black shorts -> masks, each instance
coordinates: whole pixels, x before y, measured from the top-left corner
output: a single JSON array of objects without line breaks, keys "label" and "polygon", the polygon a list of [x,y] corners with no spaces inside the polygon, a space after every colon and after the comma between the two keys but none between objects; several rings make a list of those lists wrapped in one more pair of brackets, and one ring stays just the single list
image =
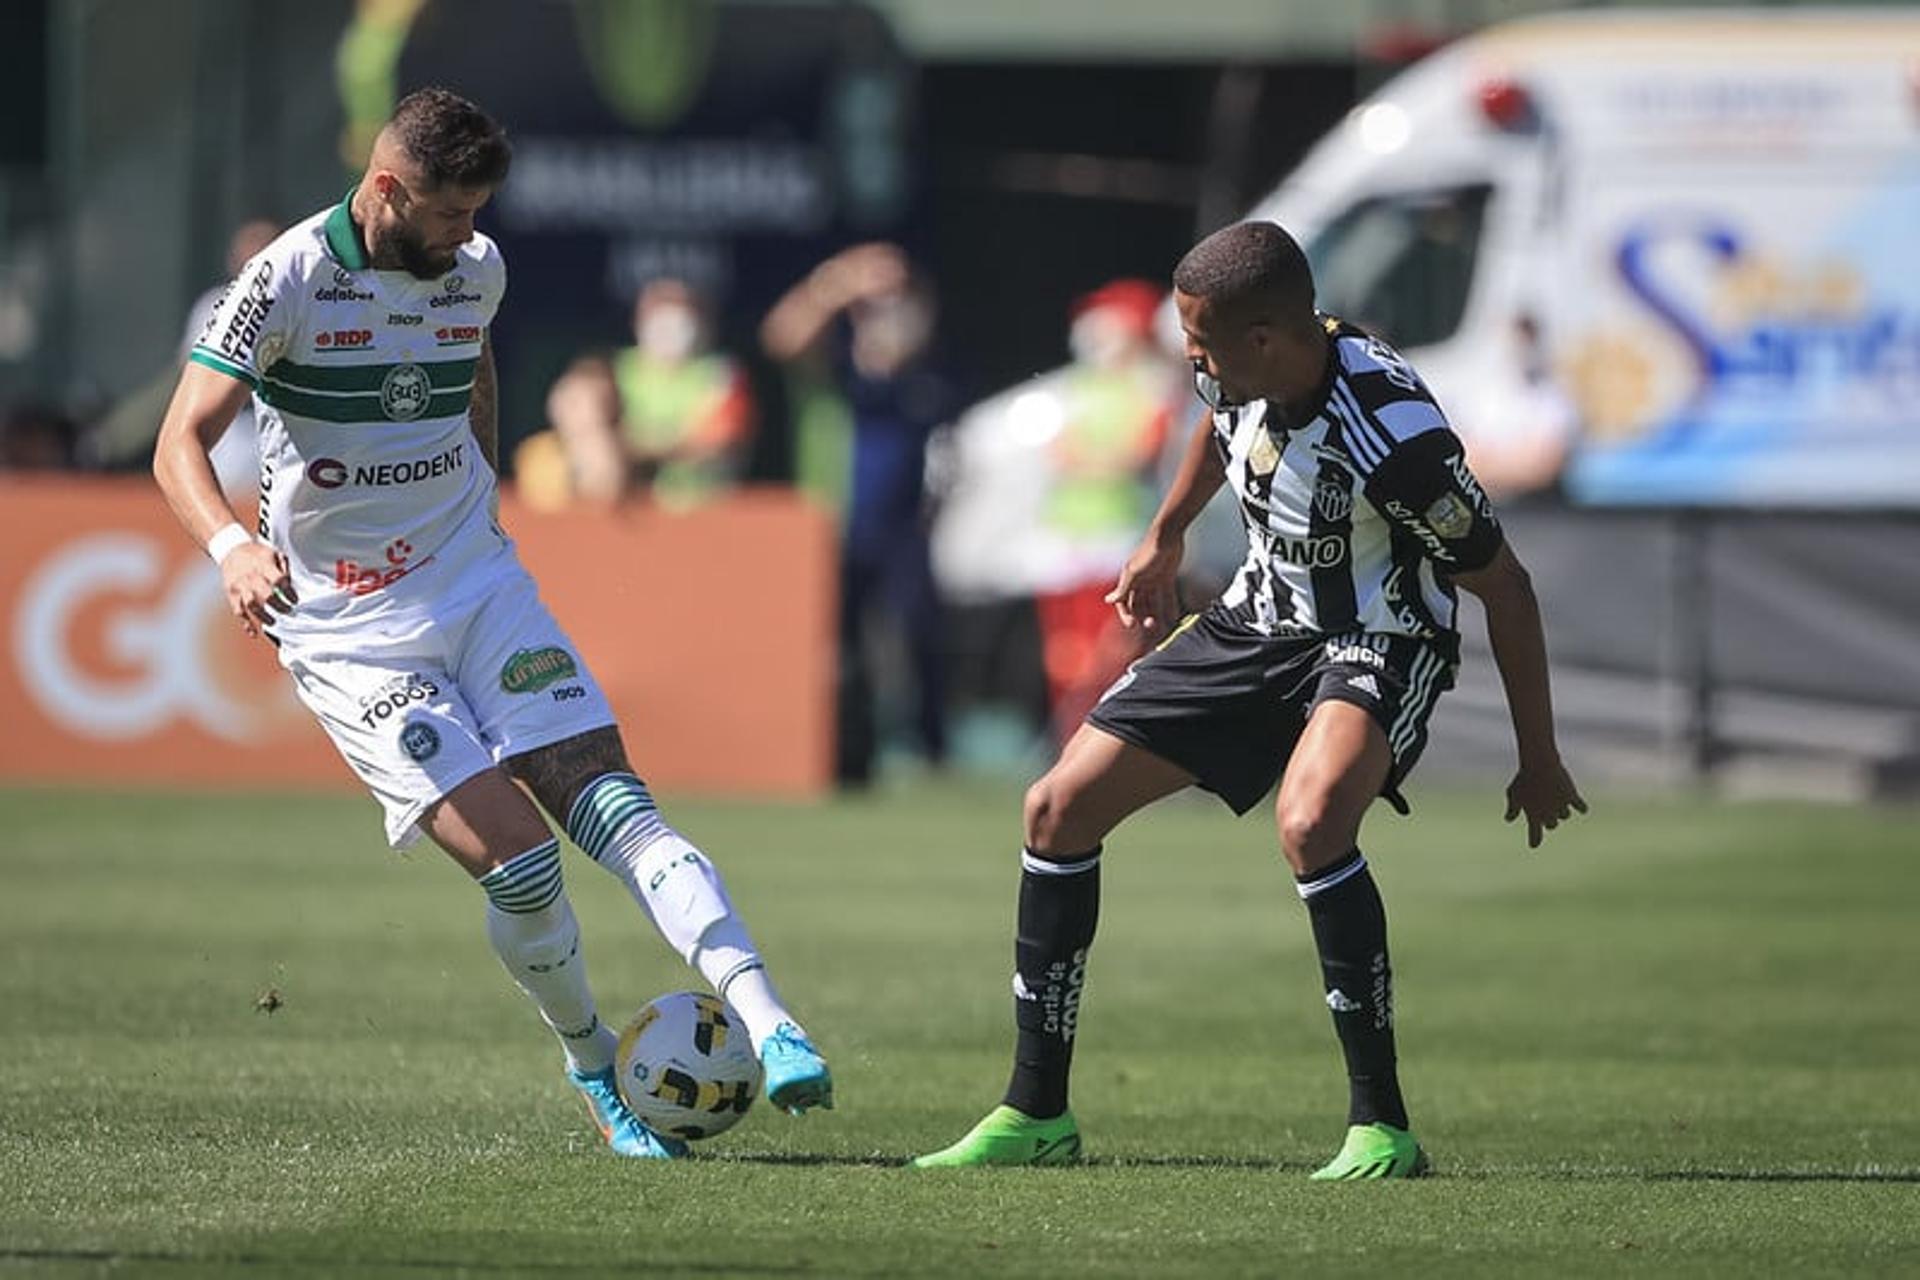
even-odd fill
[{"label": "black shorts", "polygon": [[1110,687],[1088,717],[1088,723],[1186,769],[1240,815],[1253,808],[1278,781],[1313,710],[1328,699],[1349,702],[1368,711],[1387,735],[1393,762],[1381,792],[1400,813],[1407,810],[1397,788],[1416,762],[1427,740],[1427,721],[1440,693],[1453,685],[1455,665],[1430,645],[1409,636],[1352,632],[1335,637],[1273,638],[1250,631],[1215,607],[1188,619],[1157,648],[1137,661]]}]

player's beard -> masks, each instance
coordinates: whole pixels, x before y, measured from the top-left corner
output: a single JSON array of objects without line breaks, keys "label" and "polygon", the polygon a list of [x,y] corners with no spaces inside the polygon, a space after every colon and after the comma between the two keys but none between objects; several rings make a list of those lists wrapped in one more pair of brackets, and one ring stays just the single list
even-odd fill
[{"label": "player's beard", "polygon": [[457,251],[449,251],[438,255],[428,248],[420,234],[413,228],[403,225],[390,232],[387,238],[387,246],[399,260],[402,269],[419,279],[432,280],[445,275],[453,268],[457,260]]}]

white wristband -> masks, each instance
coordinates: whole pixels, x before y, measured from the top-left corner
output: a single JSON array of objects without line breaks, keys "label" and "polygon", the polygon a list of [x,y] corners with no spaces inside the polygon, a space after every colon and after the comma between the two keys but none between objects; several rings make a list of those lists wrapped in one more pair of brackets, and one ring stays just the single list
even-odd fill
[{"label": "white wristband", "polygon": [[209,540],[206,547],[206,552],[216,565],[220,565],[237,548],[252,541],[252,537],[241,524],[233,521],[215,533]]}]

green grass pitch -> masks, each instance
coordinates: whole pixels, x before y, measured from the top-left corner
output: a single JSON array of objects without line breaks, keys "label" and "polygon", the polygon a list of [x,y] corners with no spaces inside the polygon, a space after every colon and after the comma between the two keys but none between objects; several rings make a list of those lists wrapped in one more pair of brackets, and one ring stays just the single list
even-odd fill
[{"label": "green grass pitch", "polygon": [[[793,1120],[760,1107],[687,1164],[634,1166],[607,1156],[561,1078],[557,1051],[486,947],[478,893],[438,854],[387,855],[366,799],[0,791],[0,1275],[485,1275],[633,1270],[653,1275],[1920,1275],[1920,813],[1599,795],[1592,814],[1530,854],[1493,793],[1416,788],[1414,820],[1376,812],[1365,836],[1393,921],[1403,1073],[1416,1124],[1440,1171],[1425,1183],[1322,1186],[1304,1177],[1340,1140],[1345,1092],[1302,910],[1272,852],[1271,820],[1179,799],[1139,817],[1108,845],[1102,922],[1083,1009],[1074,1098],[1092,1161],[1072,1170],[913,1172],[903,1159],[951,1140],[997,1099],[1007,1070],[1018,788],[966,783],[805,807],[671,801],[668,815],[717,856],[784,989],[835,1063],[840,1110]],[[567,867],[603,1009],[613,1017],[693,981],[610,880],[572,852]]]}]

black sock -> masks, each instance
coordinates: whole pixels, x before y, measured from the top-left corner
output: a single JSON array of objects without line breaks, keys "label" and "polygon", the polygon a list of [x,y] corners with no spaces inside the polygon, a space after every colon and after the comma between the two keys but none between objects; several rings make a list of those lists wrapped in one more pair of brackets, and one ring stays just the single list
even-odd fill
[{"label": "black sock", "polygon": [[1397,1078],[1390,969],[1383,903],[1363,856],[1357,848],[1335,863],[1297,880],[1309,912],[1327,993],[1326,998],[1345,1058],[1350,1084],[1350,1124],[1381,1122],[1406,1130],[1408,1121]]},{"label": "black sock", "polygon": [[1066,1111],[1071,1057],[1088,952],[1095,933],[1098,911],[1100,845],[1090,851],[1055,861],[1023,850],[1015,958],[1015,1010],[1017,1031],[1014,1069],[1003,1101],[1033,1118],[1052,1118]]}]

